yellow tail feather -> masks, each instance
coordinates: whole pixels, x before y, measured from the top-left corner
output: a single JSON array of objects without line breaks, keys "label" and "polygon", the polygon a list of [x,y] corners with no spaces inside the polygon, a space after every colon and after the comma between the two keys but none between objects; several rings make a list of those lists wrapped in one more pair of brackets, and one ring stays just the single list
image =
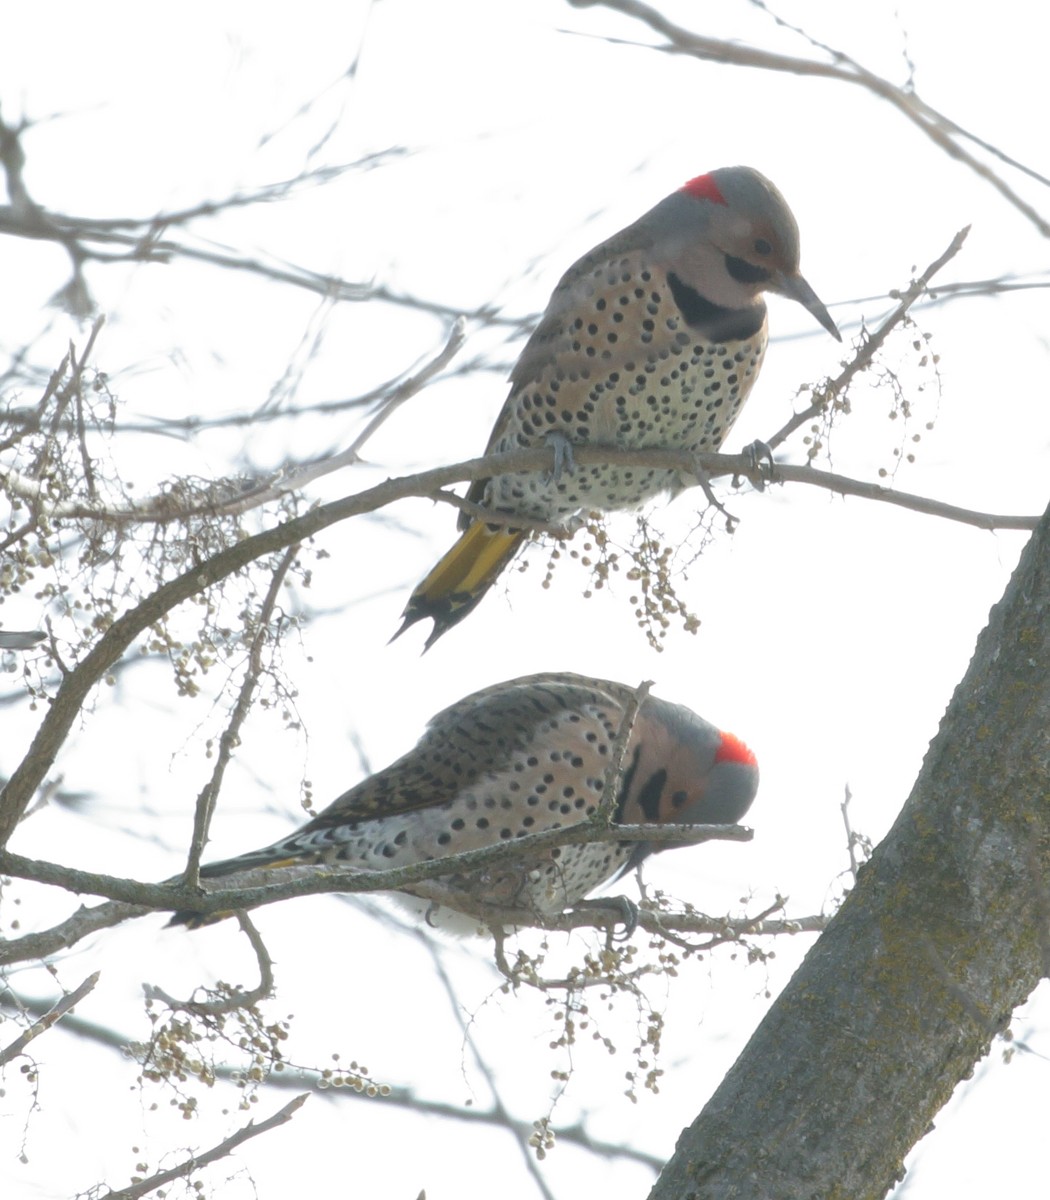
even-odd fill
[{"label": "yellow tail feather", "polygon": [[414,591],[403,613],[403,623],[393,638],[397,637],[417,621],[430,616],[434,622],[434,627],[425,644],[426,650],[444,633],[472,611],[517,551],[526,536],[523,532],[490,526],[483,521],[474,521]]}]

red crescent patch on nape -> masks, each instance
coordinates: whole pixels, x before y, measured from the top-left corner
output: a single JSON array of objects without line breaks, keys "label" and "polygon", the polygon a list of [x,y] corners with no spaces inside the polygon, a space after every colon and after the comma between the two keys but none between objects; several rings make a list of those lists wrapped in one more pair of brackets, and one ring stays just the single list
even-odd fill
[{"label": "red crescent patch on nape", "polygon": [[715,762],[734,762],[750,766],[757,766],[757,760],[755,755],[743,741],[731,733],[723,732],[721,742],[715,754]]},{"label": "red crescent patch on nape", "polygon": [[698,199],[706,200],[724,205],[728,203],[715,183],[711,174],[705,174],[694,178],[683,185],[681,190]]}]

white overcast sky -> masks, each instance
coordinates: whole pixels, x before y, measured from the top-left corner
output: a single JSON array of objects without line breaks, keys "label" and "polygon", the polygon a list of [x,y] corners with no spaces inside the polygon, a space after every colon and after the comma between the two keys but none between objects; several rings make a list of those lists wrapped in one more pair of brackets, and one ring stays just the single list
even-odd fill
[{"label": "white overcast sky", "polygon": [[[941,253],[964,224],[974,228],[943,282],[1022,274],[1047,281],[1048,244],[995,190],[857,87],[696,62],[621,43],[648,39],[641,25],[553,0],[394,0],[286,5],[220,3],[166,8],[132,3],[14,5],[0,26],[0,104],[6,122],[41,121],[25,138],[27,184],[36,201],[59,212],[114,217],[178,209],[293,175],[307,165],[344,162],[398,145],[409,152],[369,173],[199,228],[217,243],[470,309],[492,303],[515,317],[538,311],[569,262],[696,173],[737,162],[757,166],[783,190],[801,225],[803,272],[851,339],[891,309],[887,293]],[[704,622],[696,637],[675,628],[658,656],[632,623],[626,582],[585,604],[583,572],[566,567],[544,591],[542,552],[421,660],[418,630],[387,647],[408,591],[454,536],[451,509],[411,500],[390,514],[415,536],[356,521],[323,534],[314,590],[299,597],[318,614],[289,656],[306,734],[264,717],[248,730],[211,836],[217,856],[259,845],[296,821],[303,777],[323,804],[360,778],[358,742],[374,767],[405,751],[437,709],[476,688],[534,670],[570,670],[654,686],[748,740],[763,765],[753,844],[704,847],[660,857],[648,881],[712,913],[788,895],[790,914],[818,911],[840,893],[847,864],[839,805],[848,783],[854,825],[877,842],[893,822],[989,612],[1024,546],[1024,534],[984,532],[799,486],[727,499],[742,524],[692,565],[681,591]],[[448,328],[438,319],[350,303],[322,313],[314,296],[198,267],[90,268],[88,279],[108,322],[96,355],[131,417],[251,411],[268,397],[316,328],[324,334],[299,383],[308,402],[356,395],[437,350]],[[916,429],[932,420],[897,486],[975,509],[1036,514],[1046,506],[1050,441],[1046,290],[916,310],[940,360],[940,383],[899,335],[881,359],[917,401]],[[292,1012],[295,1059],[308,1064],[334,1049],[432,1100],[489,1102],[485,1083],[468,1060],[425,946],[334,900],[312,900],[259,914],[280,973],[276,1013]],[[215,712],[172,701],[160,673],[128,679],[75,734],[58,767],[70,789],[91,794],[104,821],[47,811],[30,820],[11,849],[113,873],[158,879],[178,868]],[[1046,175],[1046,14],[1029,2],[1002,0],[990,14],[916,0],[777,4],[776,13],[897,82],[913,62],[917,92],[950,118]],[[275,1200],[300,1187],[324,1195],[530,1200],[539,1195],[508,1136],[314,1098],[287,1127],[255,1141],[204,1179],[223,1197]],[[129,1067],[56,1031],[39,1040],[40,1108],[22,1132],[27,1090],[20,1080],[0,1100],[0,1192],[48,1199],[127,1180],[140,1146],[154,1168],[166,1147],[208,1147],[247,1118],[206,1096],[196,1124],[149,1113]],[[633,1105],[621,1096],[633,1025],[628,1010],[609,1018],[625,1049],[614,1059],[585,1045],[554,1125],[590,1114],[594,1135],[667,1155],[811,942],[798,937],[761,968],[715,955],[671,986],[662,1093]],[[914,1156],[907,1200],[1027,1193],[1046,1129],[1050,1004],[1044,991],[1014,1024],[1034,1051],[1003,1066],[998,1046]],[[178,994],[215,977],[251,981],[254,962],[232,929],[162,933],[152,917],[81,945],[58,969],[67,988],[100,966],[104,978],[79,1015],[142,1037],[141,980]],[[367,446],[371,465],[324,480],[310,495],[329,500],[389,476],[480,454],[505,391],[499,372],[441,381],[403,408]],[[497,997],[482,950],[452,953],[458,991],[518,1118],[542,1116],[549,1092],[551,1014],[533,997]],[[145,440],[122,466],[143,493],[174,470],[219,475],[242,446],[259,469],[346,445],[360,428],[346,415],[178,442]],[[767,365],[726,449],[734,450],[784,424],[798,387],[836,370],[843,352],[800,307],[773,299]],[[69,271],[58,247],[0,237],[0,354],[39,337],[48,363],[85,332],[47,306]],[[885,377],[860,386],[832,444],[834,470],[872,480],[899,442]],[[798,54],[817,53],[745,0],[657,6],[704,33]],[[649,1173],[558,1148],[543,1166],[553,1193],[633,1200],[648,1193]],[[10,772],[39,719],[26,704],[5,709],[0,771]],[[657,516],[670,540],[685,538],[698,501],[691,492]],[[472,329],[464,356],[509,363],[516,346]],[[29,595],[3,606],[5,627],[33,627],[47,611]],[[41,970],[12,977],[28,995],[54,994],[57,985]],[[1047,214],[1047,189],[1009,170],[1009,181]],[[268,1115],[285,1095],[264,1093],[253,1116]]]}]

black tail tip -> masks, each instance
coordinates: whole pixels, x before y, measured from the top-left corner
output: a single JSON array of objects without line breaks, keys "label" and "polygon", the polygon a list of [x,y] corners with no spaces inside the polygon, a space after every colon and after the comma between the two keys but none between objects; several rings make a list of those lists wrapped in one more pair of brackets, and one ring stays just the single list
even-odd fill
[{"label": "black tail tip", "polygon": [[181,927],[191,930],[195,930],[216,922],[230,915],[228,912],[218,913],[200,913],[200,912],[186,911],[174,911],[164,928]]},{"label": "black tail tip", "polygon": [[405,633],[408,628],[414,623],[413,619],[408,617],[403,614],[403,619],[401,625],[388,640],[387,645],[390,645]]},{"label": "black tail tip", "polygon": [[416,623],[425,619],[432,619],[433,627],[425,641],[421,653],[426,653],[440,637],[461,620],[473,608],[476,601],[467,607],[453,608],[447,599],[437,602],[413,596],[402,615],[402,624],[387,642],[389,646]]},{"label": "black tail tip", "polygon": [[[402,624],[388,640],[387,645],[391,645],[417,622],[431,615],[425,612],[413,612],[407,609],[402,615]],[[425,653],[445,629],[439,627],[438,622],[435,616],[435,626],[425,643],[421,653]]]}]

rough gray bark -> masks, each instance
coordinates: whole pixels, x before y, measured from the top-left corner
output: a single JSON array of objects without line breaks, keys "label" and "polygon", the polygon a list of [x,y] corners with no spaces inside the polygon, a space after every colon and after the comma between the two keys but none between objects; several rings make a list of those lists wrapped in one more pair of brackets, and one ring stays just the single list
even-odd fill
[{"label": "rough gray bark", "polygon": [[1050,966],[1050,509],[1040,522],[1000,603],[996,605],[929,750],[911,795],[893,828],[862,870],[856,888],[804,961],[704,1110],[683,1135],[649,1200],[878,1200],[901,1176],[905,1153],[930,1129],[934,1116]]}]

